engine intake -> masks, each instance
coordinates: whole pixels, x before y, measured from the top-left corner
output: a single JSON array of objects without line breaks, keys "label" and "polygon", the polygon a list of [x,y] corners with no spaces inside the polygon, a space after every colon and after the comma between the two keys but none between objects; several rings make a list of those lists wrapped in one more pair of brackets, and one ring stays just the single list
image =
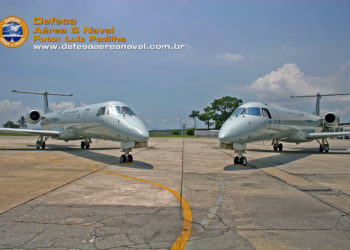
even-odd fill
[{"label": "engine intake", "polygon": [[41,116],[39,111],[35,110],[31,110],[33,111],[30,111],[26,118],[26,121],[31,124],[37,124],[40,120]]},{"label": "engine intake", "polygon": [[331,113],[327,113],[324,117],[324,126],[328,128],[329,128],[333,127],[338,126],[339,122],[339,117],[333,113],[329,112]]}]

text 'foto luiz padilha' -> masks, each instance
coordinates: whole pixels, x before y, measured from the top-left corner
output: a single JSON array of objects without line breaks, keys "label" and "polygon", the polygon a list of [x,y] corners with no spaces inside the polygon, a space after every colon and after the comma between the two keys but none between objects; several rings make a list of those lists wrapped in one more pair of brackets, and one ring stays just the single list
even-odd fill
[{"label": "text 'foto luiz padilha'", "polygon": [[[53,17],[47,19],[40,17],[33,17],[33,25],[37,25],[34,30],[33,42],[92,42],[125,42],[127,38],[114,35],[115,29],[113,26],[109,28],[83,27],[81,28],[77,26],[77,19],[60,19]],[[64,28],[60,28],[49,26],[51,25],[55,26],[62,25],[71,25],[70,29]],[[54,35],[61,35],[65,35],[63,40],[60,36],[51,36]],[[81,34],[89,34],[87,38]],[[99,34],[104,36],[96,36]]]}]

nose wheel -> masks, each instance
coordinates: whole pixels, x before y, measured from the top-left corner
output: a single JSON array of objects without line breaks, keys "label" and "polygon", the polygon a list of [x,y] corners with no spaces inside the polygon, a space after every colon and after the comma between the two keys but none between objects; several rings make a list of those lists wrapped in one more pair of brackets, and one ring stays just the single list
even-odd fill
[{"label": "nose wheel", "polygon": [[280,151],[280,152],[283,151],[283,144],[278,142],[278,140],[272,142],[273,146],[273,149],[275,152]]},{"label": "nose wheel", "polygon": [[83,141],[81,141],[81,149],[85,149],[83,148],[89,149],[90,147],[90,141],[91,143],[90,139],[86,139]]},{"label": "nose wheel", "polygon": [[133,156],[130,154],[128,153],[132,150],[130,149],[124,149],[121,151],[125,153],[121,155],[120,158],[120,163],[132,163],[133,161]]},{"label": "nose wheel", "polygon": [[238,156],[235,156],[234,159],[234,164],[237,165],[241,165],[245,166],[247,165],[247,161],[246,157],[243,156],[243,153],[245,153],[245,150],[235,150],[235,153],[238,153]]}]

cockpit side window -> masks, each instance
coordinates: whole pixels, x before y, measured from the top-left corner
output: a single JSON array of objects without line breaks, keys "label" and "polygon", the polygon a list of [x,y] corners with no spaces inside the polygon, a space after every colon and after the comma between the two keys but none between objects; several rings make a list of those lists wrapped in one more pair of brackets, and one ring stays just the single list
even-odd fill
[{"label": "cockpit side window", "polygon": [[264,117],[269,117],[267,118],[271,119],[271,115],[268,109],[262,108],[262,113]]},{"label": "cockpit side window", "polygon": [[106,114],[109,115],[115,115],[116,113],[116,111],[115,106],[109,106],[108,105]]},{"label": "cockpit side window", "polygon": [[126,106],[122,106],[121,109],[121,110],[123,114],[127,114],[131,116],[136,114],[131,110],[132,109]]},{"label": "cockpit side window", "polygon": [[256,107],[248,107],[245,112],[246,115],[261,116],[261,113],[260,108]]},{"label": "cockpit side window", "polygon": [[98,111],[96,116],[104,115],[105,113],[105,107],[101,107]]}]

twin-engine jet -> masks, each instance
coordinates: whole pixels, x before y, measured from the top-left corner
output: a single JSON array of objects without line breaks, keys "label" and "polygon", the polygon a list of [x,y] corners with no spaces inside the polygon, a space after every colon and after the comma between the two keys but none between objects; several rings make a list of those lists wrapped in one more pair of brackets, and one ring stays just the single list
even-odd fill
[{"label": "twin-engine jet", "polygon": [[120,158],[120,162],[132,162],[133,158],[131,154],[132,148],[147,147],[147,141],[149,137],[149,132],[144,124],[135,114],[130,107],[123,103],[118,101],[112,101],[101,103],[60,111],[53,112],[49,110],[47,97],[48,95],[71,96],[71,95],[42,92],[37,92],[15,91],[12,92],[20,93],[41,94],[44,98],[44,113],[42,114],[37,110],[31,110],[27,116],[26,121],[31,124],[36,124],[40,122],[43,130],[21,129],[0,128],[0,132],[21,132],[35,134],[39,135],[36,142],[36,149],[45,149],[45,142],[50,137],[54,139],[63,140],[67,142],[73,140],[81,140],[81,148],[89,149],[93,138],[99,139],[103,139],[121,142],[121,148],[124,153]]},{"label": "twin-engine jet", "polygon": [[234,111],[229,119],[224,123],[219,132],[218,139],[222,142],[221,146],[225,148],[233,148],[238,155],[234,157],[234,164],[238,164],[246,166],[248,160],[243,155],[245,152],[247,143],[264,140],[271,140],[274,151],[283,151],[283,146],[281,141],[286,142],[297,143],[308,142],[313,140],[317,140],[319,144],[319,152],[329,152],[329,144],[326,137],[344,136],[350,134],[350,132],[332,132],[333,128],[338,126],[339,122],[339,118],[336,114],[329,112],[323,117],[319,117],[319,100],[318,98],[315,114],[306,113],[273,105],[270,105],[257,102],[252,102],[244,104],[239,107]]}]

